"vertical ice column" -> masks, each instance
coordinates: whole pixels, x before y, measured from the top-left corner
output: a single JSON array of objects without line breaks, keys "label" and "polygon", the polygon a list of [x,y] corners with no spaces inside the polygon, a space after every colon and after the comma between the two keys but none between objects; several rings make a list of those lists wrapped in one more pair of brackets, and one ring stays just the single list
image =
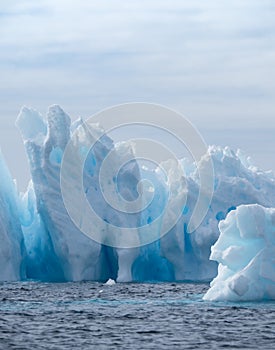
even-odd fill
[{"label": "vertical ice column", "polygon": [[[70,137],[70,119],[59,106],[52,106],[49,110],[46,122],[43,119],[36,111],[23,108],[17,120],[17,124],[21,131],[29,160],[38,213],[43,221],[43,225],[49,238],[49,243],[52,248],[52,257],[58,260],[60,275],[60,279],[71,280],[95,280],[109,277],[102,274],[101,254],[101,246],[82,234],[75,226],[68,215],[63,203],[60,188],[60,167],[62,158],[62,154]],[[42,234],[38,230],[37,235]]]},{"label": "vertical ice column", "polygon": [[[136,185],[139,180],[139,169],[137,163],[127,162],[134,157],[130,148],[125,143],[115,147],[111,139],[105,136],[98,140],[91,152],[90,145],[103,132],[96,124],[89,127],[80,120],[70,128],[70,119],[59,106],[51,106],[47,115],[46,122],[36,111],[23,108],[17,120],[17,124],[21,131],[29,159],[33,185],[29,190],[34,190],[36,201],[37,223],[42,220],[41,224],[32,226],[37,230],[37,235],[42,235],[40,241],[46,243],[44,256],[48,256],[49,265],[53,266],[53,262],[59,262],[56,271],[60,270],[59,279],[71,280],[102,280],[110,278],[122,281],[132,281],[132,265],[138,253],[138,249],[123,249],[112,247],[107,247],[93,240],[84,235],[81,230],[73,223],[64,205],[60,184],[60,172],[64,151],[69,141],[72,149],[72,156],[66,169],[65,180],[68,190],[73,187],[76,192],[84,190],[87,200],[101,218],[101,224],[95,228],[99,234],[112,235],[112,229],[109,228],[108,223],[123,227],[139,227],[139,215],[127,215],[115,210],[105,201],[99,181],[99,174],[102,163],[107,154],[112,151],[111,163],[110,167],[116,168],[115,164],[122,164],[126,163],[118,177],[121,181],[120,194],[130,200],[135,198]],[[80,219],[86,215],[86,209],[81,207],[81,203],[77,203],[76,198],[72,198],[71,204],[76,212],[80,215]],[[82,158],[86,159],[83,171],[83,181],[75,182],[75,175]],[[28,239],[29,243],[40,242],[36,239]],[[25,226],[24,231],[27,235],[30,230]],[[35,271],[43,271],[38,265]],[[49,258],[49,248],[53,252]],[[37,253],[39,250],[34,247],[33,251]],[[105,184],[110,180],[102,179]],[[117,242],[120,247],[124,242]],[[59,278],[55,274],[54,279]]]},{"label": "vertical ice column", "polygon": [[16,186],[12,179],[8,169],[5,163],[0,150],[0,242],[0,281],[14,281],[21,280],[26,278],[25,263],[25,250],[24,241],[19,218],[18,197]]}]

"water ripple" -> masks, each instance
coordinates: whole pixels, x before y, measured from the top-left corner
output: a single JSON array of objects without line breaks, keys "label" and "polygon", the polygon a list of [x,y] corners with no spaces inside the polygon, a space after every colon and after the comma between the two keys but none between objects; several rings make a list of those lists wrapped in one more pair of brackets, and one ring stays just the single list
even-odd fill
[{"label": "water ripple", "polygon": [[139,349],[220,349],[224,348],[235,349],[275,349],[275,302],[231,304],[227,303],[211,303],[202,301],[201,297],[208,288],[208,284],[118,284],[111,286],[89,282],[58,284],[26,282],[22,283],[0,283],[0,349]]}]

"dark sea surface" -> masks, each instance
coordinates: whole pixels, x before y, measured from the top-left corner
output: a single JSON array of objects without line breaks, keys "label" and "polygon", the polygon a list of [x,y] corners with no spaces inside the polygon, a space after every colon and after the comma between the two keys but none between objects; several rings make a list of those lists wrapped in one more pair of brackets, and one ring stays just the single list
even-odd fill
[{"label": "dark sea surface", "polygon": [[202,297],[208,288],[207,284],[162,283],[156,284],[123,284],[107,285],[89,282],[56,284],[29,282],[0,284],[0,349],[189,349],[275,349],[275,302],[249,303],[211,303],[202,301]]}]

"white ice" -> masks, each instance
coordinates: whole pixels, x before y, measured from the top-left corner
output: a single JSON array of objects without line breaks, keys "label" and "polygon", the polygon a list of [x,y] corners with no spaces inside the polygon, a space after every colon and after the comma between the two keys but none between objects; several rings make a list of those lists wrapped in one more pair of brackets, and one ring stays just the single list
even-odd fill
[{"label": "white ice", "polygon": [[275,209],[269,208],[265,208],[259,205],[242,205],[235,210],[229,213],[225,220],[220,222],[219,226],[221,234],[212,249],[210,258],[215,261],[219,262],[218,273],[217,277],[211,282],[211,287],[204,297],[205,300],[218,301],[242,301],[271,300],[275,300]]}]

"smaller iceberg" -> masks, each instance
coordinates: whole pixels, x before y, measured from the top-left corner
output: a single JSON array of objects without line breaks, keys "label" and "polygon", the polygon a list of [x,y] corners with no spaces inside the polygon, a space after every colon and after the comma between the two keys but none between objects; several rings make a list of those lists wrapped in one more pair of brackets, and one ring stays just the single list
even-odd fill
[{"label": "smaller iceberg", "polygon": [[219,264],[217,277],[210,284],[211,287],[205,295],[203,300],[218,301],[246,301],[269,300],[275,300],[275,209],[269,208],[265,208],[259,205],[241,205],[235,210],[230,212],[225,219],[219,223],[220,235],[217,241],[212,248],[210,259],[217,261]]},{"label": "smaller iceberg", "polygon": [[110,278],[111,279],[107,279],[109,280],[104,284],[110,286],[111,286],[116,284],[115,280],[114,280]]}]

